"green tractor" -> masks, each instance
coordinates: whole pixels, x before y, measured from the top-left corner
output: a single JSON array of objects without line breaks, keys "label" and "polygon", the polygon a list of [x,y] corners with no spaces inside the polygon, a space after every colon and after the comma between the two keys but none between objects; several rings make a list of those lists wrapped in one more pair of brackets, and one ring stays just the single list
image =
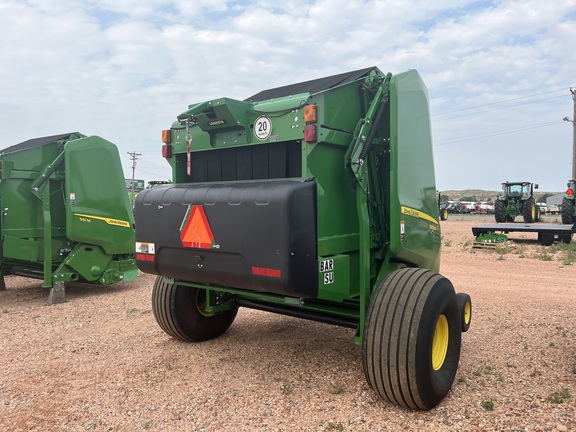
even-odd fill
[{"label": "green tractor", "polygon": [[576,179],[572,179],[568,181],[567,186],[566,194],[562,201],[561,212],[562,224],[572,224],[576,222],[576,217],[575,210],[576,212],[575,199],[576,183]]},{"label": "green tractor", "polygon": [[158,275],[152,293],[152,309],[159,326],[173,338],[191,343],[220,337],[231,326],[240,307],[256,309],[355,329],[355,342],[362,347],[364,376],[372,389],[383,398],[399,406],[415,409],[432,409],[449,392],[455,376],[461,351],[461,334],[470,327],[471,301],[466,293],[456,293],[450,280],[439,274],[441,237],[433,160],[427,89],[416,71],[386,75],[376,68],[369,68],[262,91],[242,101],[222,98],[190,105],[163,134],[162,155],[172,167],[172,183],[141,191],[136,199],[136,260],[141,271]]},{"label": "green tractor", "polygon": [[541,221],[541,213],[539,208],[536,204],[533,193],[534,189],[538,189],[538,185],[528,182],[506,182],[502,184],[503,193],[497,199],[495,203],[494,213],[496,222],[513,222],[518,215],[522,216],[525,223],[532,223]]},{"label": "green tractor", "polygon": [[438,192],[438,198],[439,216],[440,220],[444,221],[448,219],[448,202],[442,202],[441,198],[441,194],[442,193]]}]

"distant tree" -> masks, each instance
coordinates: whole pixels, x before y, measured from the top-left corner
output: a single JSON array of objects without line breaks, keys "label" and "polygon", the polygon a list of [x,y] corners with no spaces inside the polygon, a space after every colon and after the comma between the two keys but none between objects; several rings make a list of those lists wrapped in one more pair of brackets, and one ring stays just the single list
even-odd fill
[{"label": "distant tree", "polygon": [[448,201],[450,200],[448,195],[442,194],[440,194],[440,200],[441,202]]},{"label": "distant tree", "polygon": [[464,196],[466,197],[462,197],[460,201],[477,202],[478,200],[476,196]]}]

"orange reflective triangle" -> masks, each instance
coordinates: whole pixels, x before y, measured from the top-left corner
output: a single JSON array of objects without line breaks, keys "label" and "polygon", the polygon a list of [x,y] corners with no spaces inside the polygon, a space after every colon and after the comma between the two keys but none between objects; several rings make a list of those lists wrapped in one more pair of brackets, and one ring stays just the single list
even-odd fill
[{"label": "orange reflective triangle", "polygon": [[180,235],[181,240],[184,247],[209,249],[213,245],[214,237],[202,206],[196,204],[187,214],[188,217]]}]

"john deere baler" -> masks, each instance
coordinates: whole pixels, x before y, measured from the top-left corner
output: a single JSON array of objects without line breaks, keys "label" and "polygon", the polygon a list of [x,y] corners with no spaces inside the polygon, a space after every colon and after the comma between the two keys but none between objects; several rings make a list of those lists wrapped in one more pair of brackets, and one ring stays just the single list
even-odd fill
[{"label": "john deere baler", "polygon": [[363,346],[364,373],[370,386],[384,398],[396,404],[415,409],[430,409],[450,390],[458,365],[462,332],[468,329],[472,304],[467,294],[456,294],[450,281],[438,274],[440,263],[440,232],[426,88],[415,70],[397,75],[384,74],[376,68],[370,68],[267,90],[241,101],[225,98],[190,105],[163,134],[163,155],[172,167],[173,184],[142,191],[136,201],[136,257],[140,270],[158,275],[152,297],[153,312],[162,330],[177,339],[196,342],[218,337],[230,327],[240,306],[355,328],[357,343]]},{"label": "john deere baler", "polygon": [[2,275],[13,274],[42,279],[42,287],[51,288],[48,304],[65,301],[64,283],[74,281],[104,285],[133,280],[138,272],[134,258],[134,220],[128,197],[117,146],[97,136],[86,137],[76,132],[59,135],[32,139],[4,149],[0,153],[0,198],[2,213],[0,221],[2,240],[0,247],[0,267]]}]

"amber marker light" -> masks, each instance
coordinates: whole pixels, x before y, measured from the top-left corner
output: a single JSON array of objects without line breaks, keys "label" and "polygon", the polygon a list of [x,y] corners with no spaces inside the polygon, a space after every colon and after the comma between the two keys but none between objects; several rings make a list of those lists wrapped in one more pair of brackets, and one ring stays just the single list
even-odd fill
[{"label": "amber marker light", "polygon": [[169,130],[162,130],[162,142],[166,144],[170,144],[171,142],[171,131]]},{"label": "amber marker light", "polygon": [[304,108],[304,119],[307,124],[314,123],[317,121],[317,106],[315,105],[305,105]]}]

